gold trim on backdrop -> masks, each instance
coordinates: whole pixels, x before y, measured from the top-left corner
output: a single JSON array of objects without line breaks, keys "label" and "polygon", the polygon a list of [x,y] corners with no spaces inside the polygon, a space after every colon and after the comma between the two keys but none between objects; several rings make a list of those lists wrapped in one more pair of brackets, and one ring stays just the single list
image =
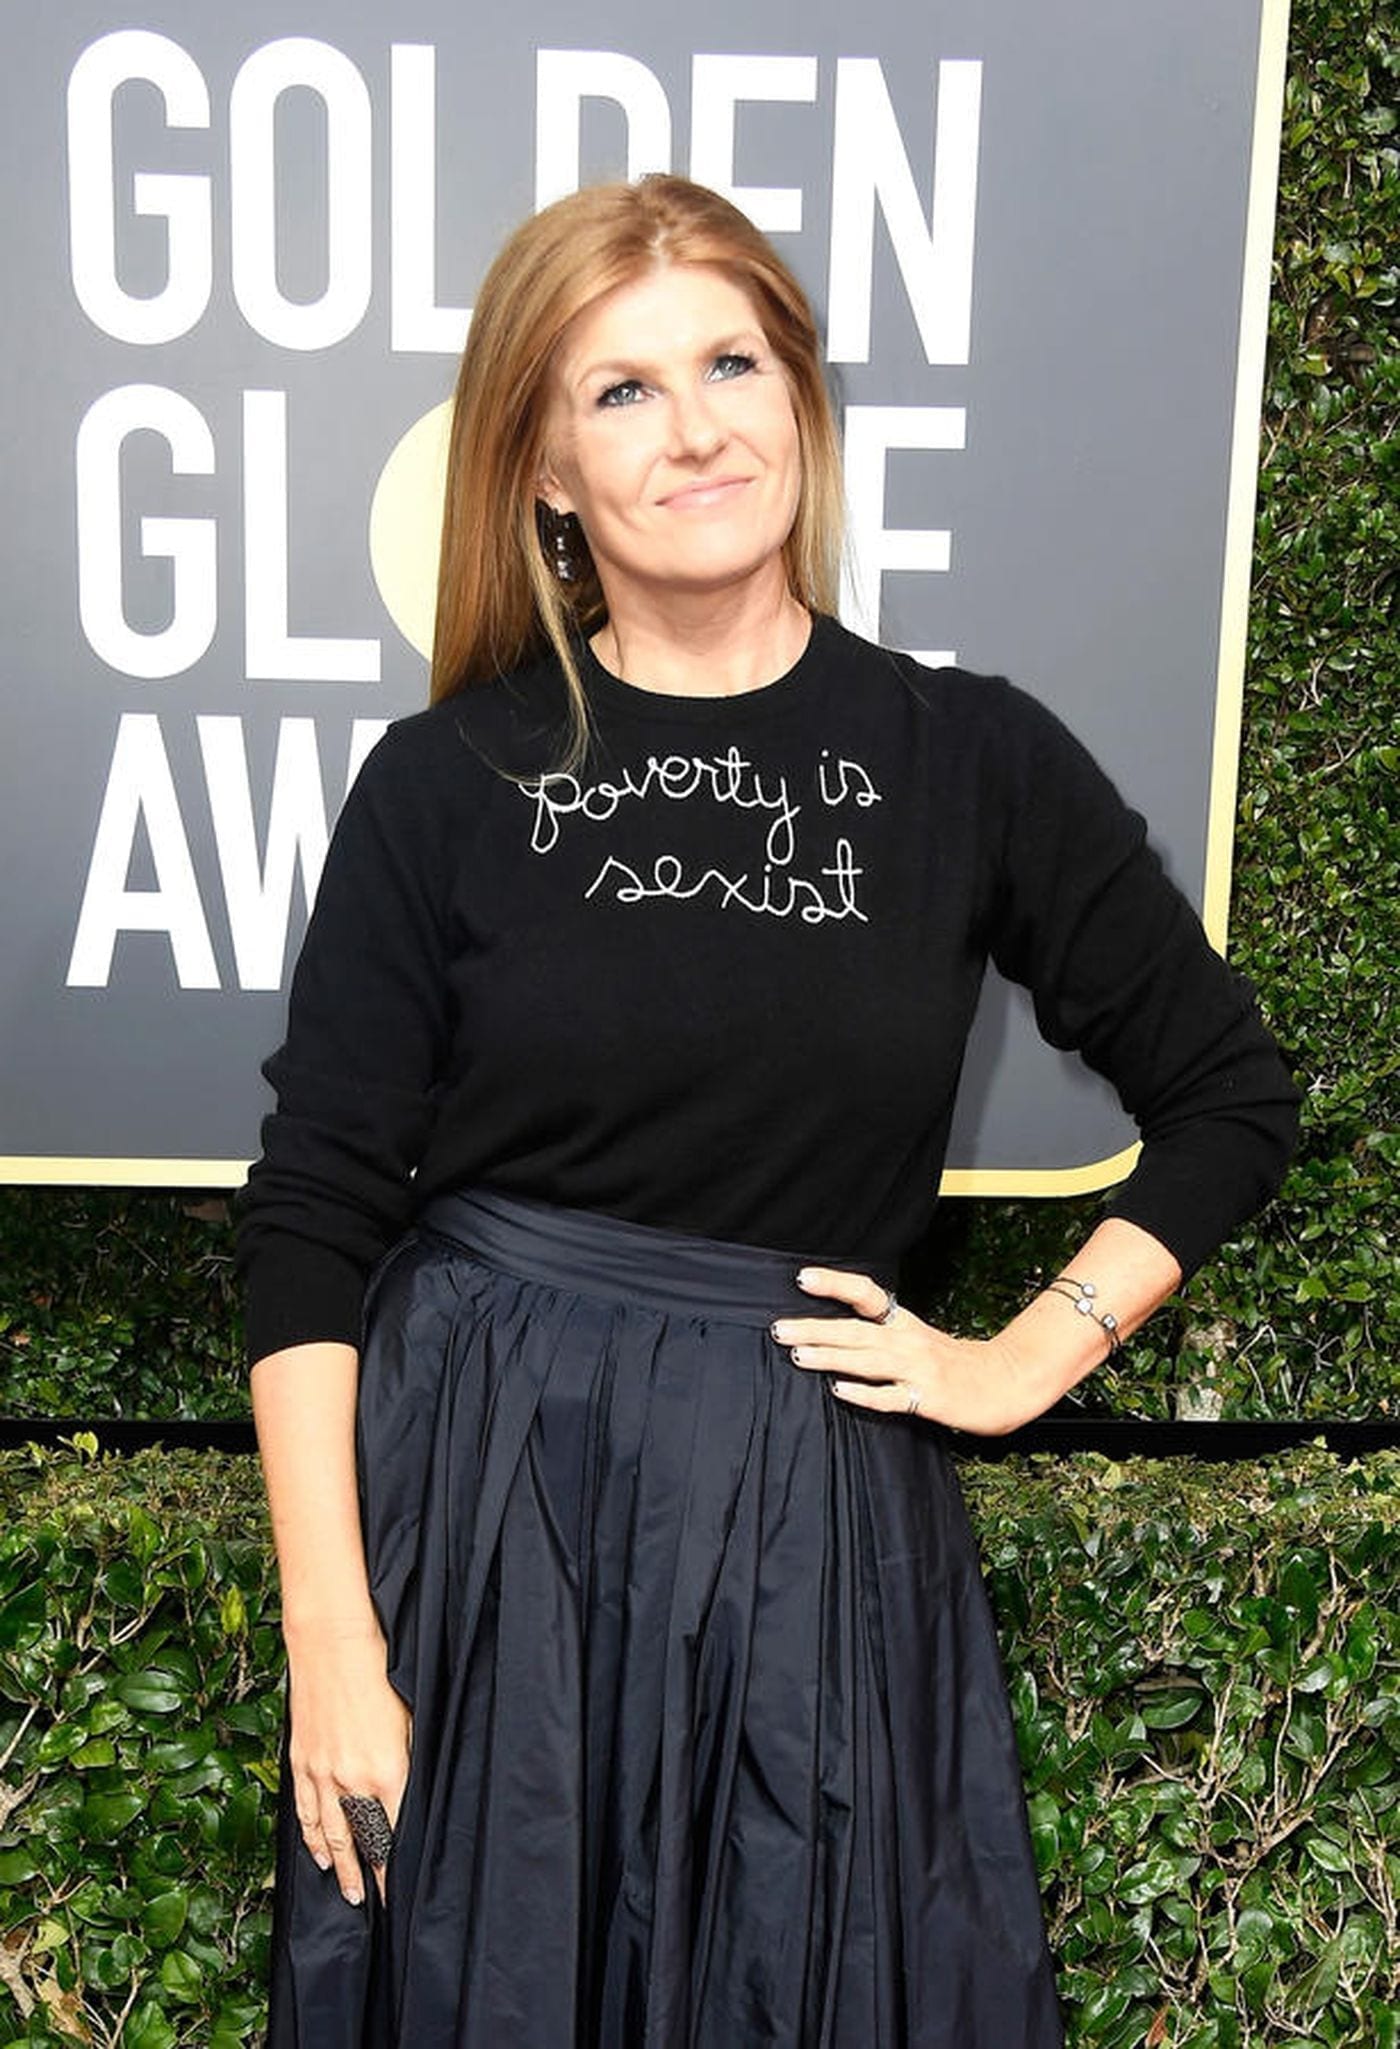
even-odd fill
[{"label": "gold trim on backdrop", "polygon": [[225,1160],[55,1157],[0,1157],[0,1183],[39,1185],[61,1185],[210,1188],[242,1186],[249,1162]]},{"label": "gold trim on backdrop", "polygon": [[[242,1185],[250,1163],[243,1161],[175,1159],[0,1157],[0,1183],[43,1185],[164,1187],[169,1188],[235,1188]],[[1135,1163],[1140,1149],[1136,1143],[1105,1159],[1063,1169],[952,1169],[945,1173],[939,1188],[943,1196],[1050,1196],[1095,1192],[1125,1179]]]},{"label": "gold trim on backdrop", "polygon": [[1256,502],[1261,410],[1269,318],[1270,282],[1286,67],[1289,0],[1263,0],[1242,275],[1241,307],[1224,552],[1216,701],[1201,917],[1211,941],[1223,954],[1227,941],[1247,645],[1248,612]]},{"label": "gold trim on backdrop", "polygon": [[1123,1181],[1135,1166],[1141,1147],[1136,1141],[1118,1153],[1101,1160],[1063,1169],[950,1169],[945,1172],[940,1183],[940,1196],[977,1197],[1034,1197],[1065,1196],[1097,1192]]}]

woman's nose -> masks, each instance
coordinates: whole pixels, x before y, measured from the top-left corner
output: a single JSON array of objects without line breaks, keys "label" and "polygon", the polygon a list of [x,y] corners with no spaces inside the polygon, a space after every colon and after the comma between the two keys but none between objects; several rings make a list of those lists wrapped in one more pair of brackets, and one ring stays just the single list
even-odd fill
[{"label": "woman's nose", "polygon": [[674,393],[672,411],[673,436],[677,451],[693,458],[706,458],[717,452],[727,437],[727,431],[707,386],[697,386]]}]

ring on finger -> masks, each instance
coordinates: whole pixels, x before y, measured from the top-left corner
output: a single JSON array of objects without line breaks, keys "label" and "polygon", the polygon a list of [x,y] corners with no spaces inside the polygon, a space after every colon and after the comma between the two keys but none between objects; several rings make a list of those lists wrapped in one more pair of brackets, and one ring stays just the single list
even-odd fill
[{"label": "ring on finger", "polygon": [[887,1300],[884,1309],[872,1319],[876,1323],[882,1325],[888,1325],[892,1320],[899,1306],[895,1291],[891,1289],[886,1289]]},{"label": "ring on finger", "polygon": [[906,1412],[911,1415],[917,1415],[921,1413],[920,1406],[920,1398],[917,1392],[911,1389],[908,1392]]},{"label": "ring on finger", "polygon": [[393,1843],[394,1831],[382,1802],[375,1795],[341,1794],[338,1801],[346,1816],[355,1846],[371,1865],[377,1868],[386,1863]]}]

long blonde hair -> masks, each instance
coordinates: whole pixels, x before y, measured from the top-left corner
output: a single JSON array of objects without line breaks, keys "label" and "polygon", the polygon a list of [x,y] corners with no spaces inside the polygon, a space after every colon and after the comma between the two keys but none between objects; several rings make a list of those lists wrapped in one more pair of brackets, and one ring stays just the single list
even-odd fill
[{"label": "long blonde hair", "polygon": [[576,747],[587,737],[586,709],[573,648],[606,618],[602,589],[583,549],[574,582],[560,583],[544,553],[537,528],[536,499],[555,352],[569,323],[594,300],[666,263],[710,264],[749,296],[789,382],[798,430],[801,470],[800,503],[782,554],[792,594],[816,611],[835,613],[843,516],[839,443],[821,368],[819,341],[810,307],[799,284],[751,221],[720,195],[682,178],[656,174],[636,183],[594,186],[559,200],[522,225],[501,249],[480,290],[458,378],[449,447],[431,681],[433,701],[517,666],[554,646],[569,683]]}]

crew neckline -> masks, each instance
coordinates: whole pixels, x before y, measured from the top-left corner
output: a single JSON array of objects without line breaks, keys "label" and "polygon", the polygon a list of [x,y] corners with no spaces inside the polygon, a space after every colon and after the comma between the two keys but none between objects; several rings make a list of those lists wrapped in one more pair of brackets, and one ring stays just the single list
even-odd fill
[{"label": "crew neckline", "polygon": [[586,640],[581,646],[581,673],[591,706],[643,720],[694,724],[747,723],[793,709],[803,701],[820,670],[834,623],[823,614],[812,612],[809,639],[793,664],[771,682],[742,691],[720,695],[679,694],[629,683],[604,666]]}]

